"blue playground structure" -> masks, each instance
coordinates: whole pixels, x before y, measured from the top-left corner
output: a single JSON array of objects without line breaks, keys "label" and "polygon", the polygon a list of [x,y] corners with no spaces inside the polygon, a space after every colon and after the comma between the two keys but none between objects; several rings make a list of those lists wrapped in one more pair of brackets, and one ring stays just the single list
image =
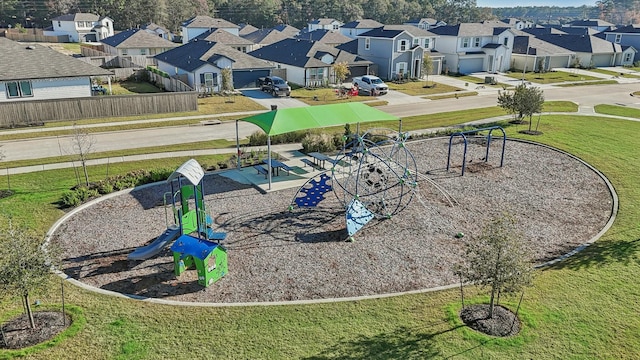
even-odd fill
[{"label": "blue playground structure", "polygon": [[502,143],[502,149],[501,156],[500,167],[503,167],[504,161],[504,156],[506,141],[506,134],[503,128],[499,126],[493,126],[491,127],[481,128],[477,129],[454,133],[450,135],[449,142],[447,164],[446,171],[449,171],[450,167],[451,151],[452,145],[452,141],[454,137],[459,136],[463,138],[464,144],[464,148],[462,166],[461,176],[464,176],[466,165],[466,157],[467,153],[468,143],[466,135],[469,134],[476,134],[480,131],[489,131],[486,138],[487,138],[486,149],[484,160],[486,162],[488,162],[489,156],[489,151],[492,138],[492,134],[493,130],[500,130],[502,133],[503,142]]}]

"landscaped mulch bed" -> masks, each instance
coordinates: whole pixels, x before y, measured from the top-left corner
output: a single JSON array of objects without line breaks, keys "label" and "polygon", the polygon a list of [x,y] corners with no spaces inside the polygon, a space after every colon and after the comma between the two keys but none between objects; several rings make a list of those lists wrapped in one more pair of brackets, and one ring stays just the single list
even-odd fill
[{"label": "landscaped mulch bed", "polygon": [[[420,174],[427,175],[459,203],[451,207],[443,194],[427,181],[420,181],[414,198],[407,209],[387,220],[374,220],[357,233],[354,242],[346,242],[345,215],[341,203],[331,193],[315,208],[286,211],[297,189],[291,189],[262,194],[250,186],[238,183],[218,173],[205,177],[206,204],[215,222],[216,230],[228,232],[224,245],[228,251],[229,273],[218,282],[206,288],[197,285],[195,271],[188,271],[178,278],[174,274],[171,253],[167,248],[154,258],[141,262],[127,261],[127,254],[161,234],[165,228],[165,211],[162,206],[162,194],[170,190],[167,184],[162,183],[100,202],[71,217],[55,233],[53,241],[61,245],[65,255],[64,271],[71,276],[95,287],[129,294],[193,302],[253,302],[350,297],[407,291],[452,284],[458,281],[452,271],[467,238],[478,235],[491,218],[507,212],[515,217],[525,238],[534,245],[536,262],[541,263],[567,253],[597,234],[611,216],[612,197],[604,181],[593,171],[573,157],[542,146],[507,140],[504,167],[499,167],[502,139],[493,138],[488,162],[484,162],[485,144],[482,139],[470,139],[465,176],[460,176],[463,145],[458,138],[454,141],[451,170],[445,171],[449,138],[441,138],[407,143],[407,147],[415,156]],[[460,231],[466,235],[460,239],[454,237]]]},{"label": "landscaped mulch bed", "polygon": [[21,315],[2,324],[2,331],[4,338],[3,340],[0,334],[0,349],[18,349],[34,345],[49,340],[71,325],[71,317],[58,311],[35,311],[33,315],[36,327],[31,329],[28,317],[26,314]]}]

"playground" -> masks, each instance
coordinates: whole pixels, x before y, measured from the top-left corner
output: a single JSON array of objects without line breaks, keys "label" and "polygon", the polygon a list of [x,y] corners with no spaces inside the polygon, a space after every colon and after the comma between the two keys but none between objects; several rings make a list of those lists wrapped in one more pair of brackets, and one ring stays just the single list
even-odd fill
[{"label": "playground", "polygon": [[[444,192],[436,189],[430,181],[419,181],[412,201],[403,211],[386,220],[374,220],[358,233],[354,242],[345,242],[344,208],[330,192],[316,208],[287,210],[297,187],[262,194],[252,185],[238,182],[223,172],[205,176],[203,190],[206,207],[216,231],[224,231],[228,236],[221,242],[228,254],[228,274],[207,288],[198,285],[196,271],[186,271],[179,276],[174,275],[174,261],[170,247],[143,261],[131,261],[127,256],[138,248],[153,241],[166,229],[163,193],[167,191],[167,184],[163,182],[98,202],[70,217],[56,231],[52,240],[61,245],[64,255],[64,270],[69,276],[94,287],[126,294],[180,301],[221,303],[307,300],[375,295],[432,288],[457,283],[451,269],[459,257],[464,238],[476,235],[491,217],[507,212],[515,216],[525,237],[535,244],[537,262],[542,263],[566,254],[598,234],[611,216],[612,197],[604,180],[588,167],[573,157],[542,146],[507,140],[504,167],[499,166],[502,140],[491,142],[491,158],[485,163],[485,144],[480,140],[469,141],[465,175],[461,176],[463,154],[458,139],[453,146],[450,169],[446,172],[449,137],[406,143],[416,160],[418,172],[435,181]],[[455,238],[461,231],[465,237]]]}]

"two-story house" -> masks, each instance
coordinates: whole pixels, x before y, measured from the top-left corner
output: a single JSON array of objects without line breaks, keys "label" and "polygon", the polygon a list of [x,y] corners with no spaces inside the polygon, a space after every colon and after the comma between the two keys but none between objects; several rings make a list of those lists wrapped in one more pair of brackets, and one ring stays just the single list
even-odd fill
[{"label": "two-story house", "polygon": [[445,22],[436,20],[437,19],[431,18],[415,18],[417,19],[412,19],[404,23],[404,25],[410,25],[415,26],[421,29],[428,30],[439,26],[443,26],[447,25]]},{"label": "two-story house", "polygon": [[220,29],[215,28],[206,31],[194,38],[203,41],[209,41],[224,44],[233,48],[239,51],[246,53],[254,50],[254,46],[255,44],[251,41],[239,36],[231,34],[230,32]]},{"label": "two-story house", "polygon": [[581,20],[576,20],[572,21],[567,24],[562,25],[562,27],[591,29],[595,30],[599,32],[605,31],[613,28],[615,25],[606,21],[599,19],[585,19]]},{"label": "two-story house", "polygon": [[[612,30],[608,30],[604,31],[605,39],[610,42],[626,47],[632,46],[636,49],[640,50],[640,24],[632,24]],[[633,58],[629,60],[629,55],[625,55],[626,58],[623,59],[625,63],[640,61],[640,52],[637,52]]]},{"label": "two-story house", "polygon": [[439,36],[436,48],[444,57],[443,69],[445,73],[450,72],[464,74],[475,72],[503,72],[509,70],[511,63],[511,56],[514,39],[515,30],[508,27],[501,27],[498,22],[487,22],[483,23],[465,23],[443,26],[430,30]]},{"label": "two-story house", "polygon": [[45,46],[20,43],[4,38],[0,38],[0,52],[2,56],[0,63],[0,102],[79,98],[92,96],[91,87],[93,77],[110,77],[113,73],[101,68],[60,53]]},{"label": "two-story house", "polygon": [[103,39],[114,35],[113,20],[108,17],[99,17],[98,15],[87,13],[76,13],[63,15],[52,19],[52,27],[45,29],[42,33],[47,36],[68,36],[69,42],[97,42]]},{"label": "two-story house", "polygon": [[239,36],[239,26],[223,19],[210,17],[205,15],[198,15],[183,22],[181,27],[182,35],[182,43],[185,44],[199,35],[211,29],[219,29],[227,31],[234,35]]},{"label": "two-story house", "polygon": [[422,78],[422,68],[423,58],[426,52],[431,55],[434,71],[439,74],[441,66],[441,56],[434,51],[437,35],[431,32],[409,25],[387,25],[363,33],[357,36],[358,40],[358,54],[364,58],[373,62],[378,65],[378,76],[384,79],[394,79],[402,77]]},{"label": "two-story house", "polygon": [[323,30],[338,31],[343,24],[343,23],[335,19],[329,18],[321,18],[310,21],[307,26],[307,31],[310,32],[316,30],[322,29]]},{"label": "two-story house", "polygon": [[153,35],[154,35],[170,41],[174,41],[174,34],[166,28],[162,26],[158,25],[154,23],[149,23],[142,26],[140,27]]},{"label": "two-story house", "polygon": [[319,42],[324,43],[331,46],[337,46],[343,44],[352,40],[352,39],[336,31],[322,30],[314,30],[314,31],[302,33],[294,37],[297,39],[315,41]]},{"label": "two-story house", "polygon": [[356,39],[357,36],[365,32],[384,26],[383,24],[371,19],[363,19],[359,20],[355,20],[345,24],[340,27],[340,33],[352,39]]}]

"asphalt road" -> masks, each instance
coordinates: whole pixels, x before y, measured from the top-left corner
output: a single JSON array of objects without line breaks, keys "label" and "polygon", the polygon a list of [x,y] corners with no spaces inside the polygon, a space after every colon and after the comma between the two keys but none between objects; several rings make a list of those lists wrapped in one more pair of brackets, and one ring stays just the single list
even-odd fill
[{"label": "asphalt road", "polygon": [[[236,122],[227,122],[216,125],[178,126],[93,134],[94,142],[93,152],[97,152],[155,146],[170,145],[218,139],[226,139],[234,141],[236,137]],[[640,108],[640,99],[629,95],[640,88],[640,84],[628,84],[563,87],[543,87],[546,100],[564,100],[576,102],[581,108],[582,113],[589,113],[596,104],[612,104]],[[497,90],[489,89],[480,91],[480,95],[431,101],[418,100],[414,103],[404,101],[400,104],[383,106],[379,109],[400,117],[428,114],[493,106],[497,104]],[[26,140],[6,141],[0,142],[0,148],[6,156],[4,161],[9,161],[50,157],[77,153],[73,149],[73,142],[71,136],[61,136]],[[257,126],[244,122],[239,122],[239,133],[241,138],[247,137],[252,133],[259,130]]]}]

